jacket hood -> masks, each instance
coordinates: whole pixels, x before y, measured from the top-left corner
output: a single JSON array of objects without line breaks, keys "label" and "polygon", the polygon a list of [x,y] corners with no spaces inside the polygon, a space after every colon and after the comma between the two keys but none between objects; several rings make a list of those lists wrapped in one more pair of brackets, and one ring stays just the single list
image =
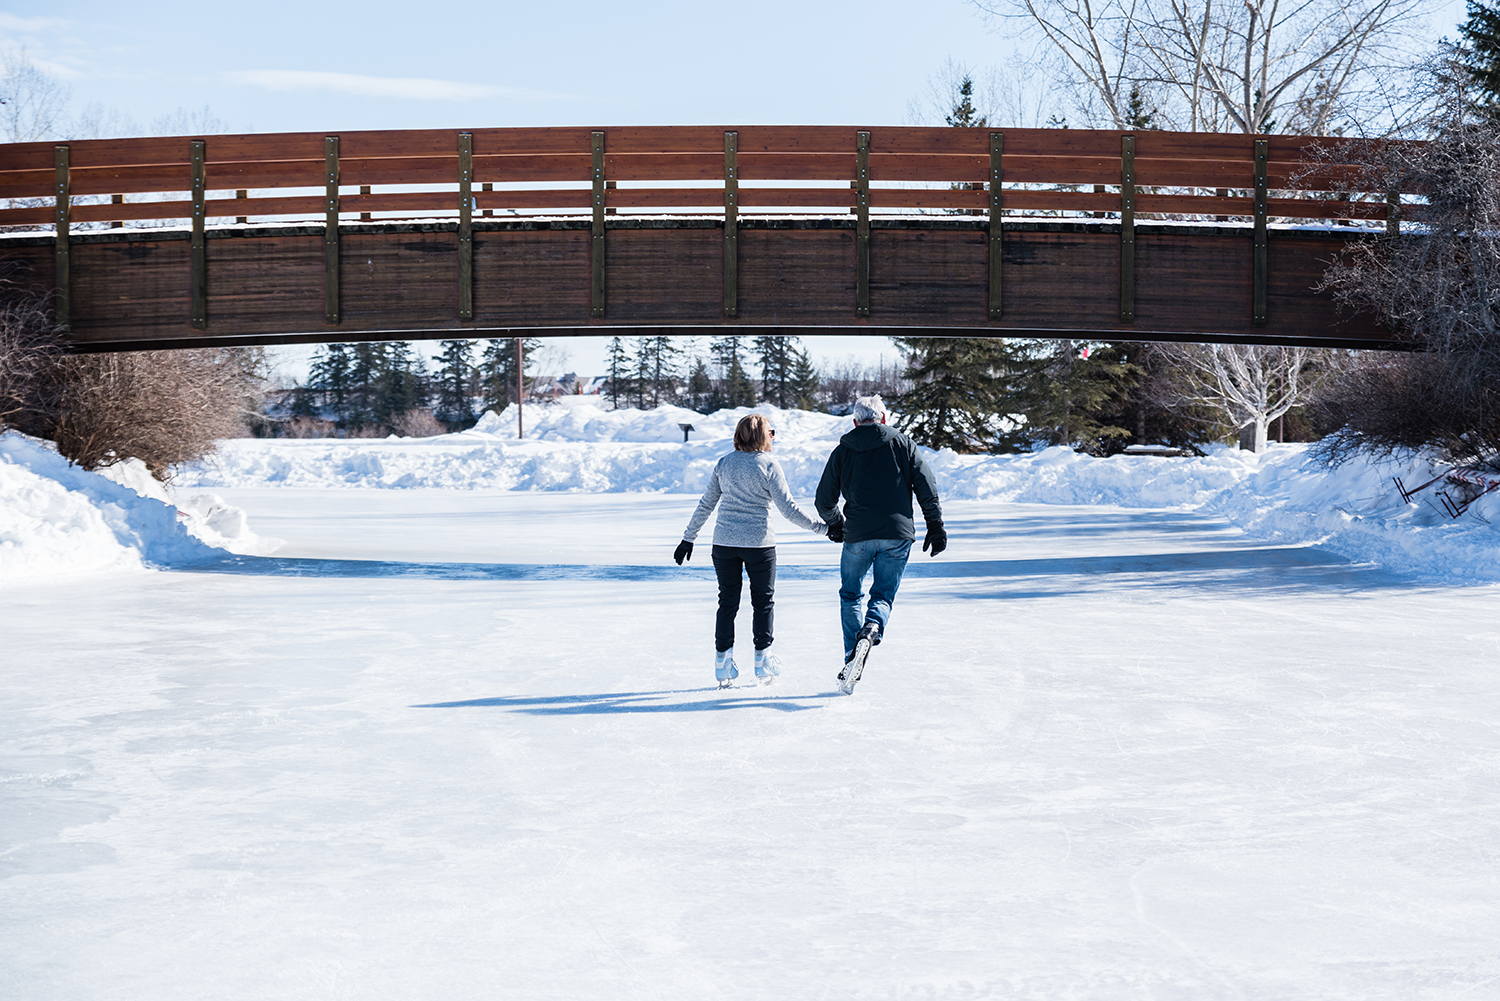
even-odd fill
[{"label": "jacket hood", "polygon": [[884,445],[897,436],[898,432],[890,426],[881,424],[859,425],[841,437],[841,443],[856,451],[868,451]]}]

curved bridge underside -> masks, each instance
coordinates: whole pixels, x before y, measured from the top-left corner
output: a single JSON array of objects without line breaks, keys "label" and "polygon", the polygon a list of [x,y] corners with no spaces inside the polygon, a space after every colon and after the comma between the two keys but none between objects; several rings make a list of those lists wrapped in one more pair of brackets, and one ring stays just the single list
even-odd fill
[{"label": "curved bridge underside", "polygon": [[74,344],[82,350],[464,336],[600,334],[622,329],[1037,336],[1391,347],[1390,335],[1368,317],[1342,315],[1316,286],[1343,245],[1398,226],[1399,193],[1349,197],[1353,166],[1331,166],[1312,138],[1039,130],[811,128],[520,130],[130,140],[0,146],[0,227],[0,257],[38,287],[54,289]]}]

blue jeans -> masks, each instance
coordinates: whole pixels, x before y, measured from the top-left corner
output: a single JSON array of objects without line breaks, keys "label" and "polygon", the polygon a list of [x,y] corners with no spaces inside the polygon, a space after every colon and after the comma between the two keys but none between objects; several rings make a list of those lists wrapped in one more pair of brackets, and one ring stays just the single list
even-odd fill
[{"label": "blue jeans", "polygon": [[[841,615],[845,660],[852,655],[858,631],[865,622],[875,622],[884,633],[909,555],[912,542],[908,540],[875,539],[859,542],[844,542],[841,559]],[[873,576],[867,609],[861,610],[864,578],[873,566]]]}]

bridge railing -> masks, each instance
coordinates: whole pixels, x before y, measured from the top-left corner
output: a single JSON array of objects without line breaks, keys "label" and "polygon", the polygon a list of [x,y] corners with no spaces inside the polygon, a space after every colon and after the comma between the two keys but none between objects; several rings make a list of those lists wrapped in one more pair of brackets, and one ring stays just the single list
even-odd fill
[{"label": "bridge railing", "polygon": [[897,214],[938,213],[1330,221],[1400,219],[1401,192],[1350,190],[1368,171],[1338,156],[1339,140],[1315,137],[1069,130],[790,126],[741,127],[532,128],[236,135],[0,145],[0,228],[53,229],[225,222],[478,217],[497,215],[817,213]]}]

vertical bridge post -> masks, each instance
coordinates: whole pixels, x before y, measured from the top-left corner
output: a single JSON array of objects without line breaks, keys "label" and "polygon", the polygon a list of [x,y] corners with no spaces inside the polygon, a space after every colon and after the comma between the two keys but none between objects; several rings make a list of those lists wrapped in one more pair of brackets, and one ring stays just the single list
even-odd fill
[{"label": "vertical bridge post", "polygon": [[605,135],[604,131],[593,131],[591,137],[593,198],[591,273],[592,282],[591,317],[600,318],[605,316],[606,307],[605,292],[605,163],[604,159]]},{"label": "vertical bridge post", "polygon": [[988,254],[989,283],[988,316],[991,321],[1002,318],[1002,258],[1003,244],[1002,195],[1002,181],[1003,133],[990,133]]},{"label": "vertical bridge post", "polygon": [[71,320],[70,267],[70,147],[63,145],[55,147],[55,210],[54,214],[55,272],[54,283],[56,287],[55,314],[59,325],[67,331]]},{"label": "vertical bridge post", "polygon": [[1122,135],[1121,140],[1121,198],[1120,221],[1121,244],[1120,259],[1120,297],[1119,310],[1121,322],[1133,322],[1135,317],[1134,298],[1134,267],[1135,261],[1134,222],[1136,187],[1135,156],[1135,135]]},{"label": "vertical bridge post", "polygon": [[466,321],[473,319],[473,260],[472,211],[473,205],[472,134],[465,132],[458,135],[459,171],[459,199],[458,246],[459,318]]},{"label": "vertical bridge post", "polygon": [[723,314],[725,318],[737,318],[737,218],[738,208],[737,131],[726,131],[724,137],[725,163],[724,172],[725,188],[724,192],[723,299]]},{"label": "vertical bridge post", "polygon": [[869,161],[871,132],[867,131],[857,131],[856,194],[856,317],[866,317],[870,316],[870,258],[869,254],[870,220]]},{"label": "vertical bridge post", "polygon": [[195,329],[205,329],[207,325],[206,304],[207,295],[206,278],[206,235],[205,231],[206,215],[206,140],[192,140],[190,144],[191,188],[192,207],[191,212],[190,289],[190,324]]},{"label": "vertical bridge post", "polygon": [[1268,322],[1268,304],[1267,300],[1268,262],[1267,229],[1268,201],[1267,181],[1268,165],[1268,139],[1255,139],[1253,258],[1253,325],[1262,326]]},{"label": "vertical bridge post", "polygon": [[340,323],[339,250],[339,136],[327,136],[325,141],[325,321],[330,324]]}]

